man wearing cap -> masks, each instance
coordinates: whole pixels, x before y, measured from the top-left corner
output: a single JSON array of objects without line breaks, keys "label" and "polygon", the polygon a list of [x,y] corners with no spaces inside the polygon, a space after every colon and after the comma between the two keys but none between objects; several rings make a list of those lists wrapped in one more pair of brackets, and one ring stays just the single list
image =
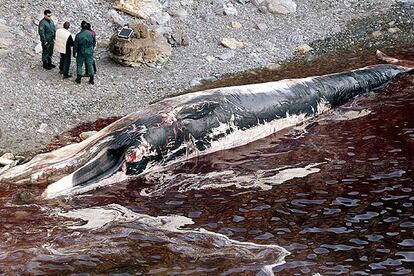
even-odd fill
[{"label": "man wearing cap", "polygon": [[73,56],[76,57],[77,69],[77,77],[75,81],[77,83],[81,83],[82,71],[83,63],[85,62],[88,69],[88,73],[90,78],[89,81],[90,84],[94,84],[94,75],[95,73],[93,67],[93,58],[94,48],[96,44],[96,40],[92,32],[87,29],[87,23],[82,20],[81,27],[81,31],[76,35],[74,43]]},{"label": "man wearing cap", "polygon": [[63,78],[65,79],[71,77],[71,75],[69,75],[69,71],[71,60],[71,48],[74,44],[71,32],[68,30],[70,26],[70,22],[66,22],[63,24],[63,28],[61,28],[56,31],[56,35],[55,48],[58,53],[60,53],[59,73],[63,74]]},{"label": "man wearing cap", "polygon": [[42,48],[42,56],[43,68],[49,70],[56,67],[56,66],[52,64],[52,58],[54,46],[55,36],[56,31],[55,30],[55,24],[51,18],[52,14],[50,10],[44,10],[44,18],[39,22],[38,31],[40,37]]}]

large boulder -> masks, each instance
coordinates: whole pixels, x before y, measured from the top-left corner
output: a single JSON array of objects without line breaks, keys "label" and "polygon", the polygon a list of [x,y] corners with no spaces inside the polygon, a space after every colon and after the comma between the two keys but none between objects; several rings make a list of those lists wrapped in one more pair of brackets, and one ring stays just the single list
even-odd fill
[{"label": "large boulder", "polygon": [[112,5],[112,7],[116,9],[131,15],[134,16],[141,18],[146,19],[152,15],[162,12],[162,8],[161,5],[158,0],[116,0]]},{"label": "large boulder", "polygon": [[126,40],[118,37],[118,32],[111,37],[109,47],[110,56],[116,61],[124,65],[131,66],[135,66],[146,65],[152,67],[166,62],[171,54],[171,45],[168,43],[166,38],[161,33],[151,30],[144,24],[134,24],[129,27],[134,31],[130,39]]}]

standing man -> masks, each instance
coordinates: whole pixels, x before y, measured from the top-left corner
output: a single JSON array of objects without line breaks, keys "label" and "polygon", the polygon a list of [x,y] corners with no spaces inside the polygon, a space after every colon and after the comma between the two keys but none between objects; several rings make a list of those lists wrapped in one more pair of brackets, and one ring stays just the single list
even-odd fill
[{"label": "standing man", "polygon": [[91,31],[87,30],[87,26],[86,22],[82,21],[81,26],[81,31],[76,35],[74,43],[74,49],[73,56],[76,57],[77,69],[77,77],[75,81],[77,84],[81,83],[83,64],[85,62],[88,69],[88,73],[90,78],[89,81],[90,84],[94,84],[94,79],[93,58],[94,48],[96,44],[96,39]]},{"label": "standing man", "polygon": [[63,24],[63,28],[58,29],[56,32],[56,37],[55,48],[58,53],[60,53],[59,73],[63,74],[64,79],[72,77],[69,75],[69,71],[71,60],[71,47],[72,47],[74,43],[71,32],[68,30],[70,26],[70,22],[66,22]]},{"label": "standing man", "polygon": [[44,18],[39,22],[38,31],[40,37],[42,48],[42,56],[43,68],[49,70],[56,67],[56,66],[52,64],[52,58],[54,46],[55,36],[56,31],[55,30],[55,24],[51,18],[52,14],[50,10],[44,10]]},{"label": "standing man", "polygon": [[[87,30],[91,31],[95,38],[96,40],[96,32],[91,28],[91,24],[90,23],[86,23],[87,29]],[[95,60],[93,60],[93,61],[94,74],[98,73],[97,72]],[[86,72],[85,70],[86,75],[90,75],[88,73],[88,67],[86,66],[86,62],[85,64],[85,68]]]}]

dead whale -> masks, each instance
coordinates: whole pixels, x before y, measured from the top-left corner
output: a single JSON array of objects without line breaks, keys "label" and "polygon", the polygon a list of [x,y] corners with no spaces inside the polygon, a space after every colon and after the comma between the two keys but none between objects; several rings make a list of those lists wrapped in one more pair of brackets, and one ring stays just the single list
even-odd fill
[{"label": "dead whale", "polygon": [[30,162],[3,170],[0,174],[0,182],[29,183],[51,182],[43,195],[50,198],[60,195],[62,191],[88,185],[104,179],[121,170],[127,175],[139,175],[157,167],[166,165],[212,152],[236,147],[263,138],[284,128],[294,126],[328,110],[336,107],[357,96],[382,87],[399,74],[410,72],[413,68],[383,64],[340,73],[297,79],[290,79],[266,83],[220,88],[191,93],[165,99],[120,119],[100,131],[95,135],[78,144],[73,144],[51,152],[35,156]]}]

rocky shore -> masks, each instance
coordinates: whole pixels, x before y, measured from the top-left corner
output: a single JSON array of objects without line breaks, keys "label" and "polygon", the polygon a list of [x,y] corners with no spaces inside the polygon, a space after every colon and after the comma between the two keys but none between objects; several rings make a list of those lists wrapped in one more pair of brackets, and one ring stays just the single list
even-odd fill
[{"label": "rocky shore", "polygon": [[[298,56],[306,57],[346,47],[351,48],[363,39],[364,45],[373,49],[401,39],[414,41],[413,21],[414,0],[301,0],[287,1],[265,0],[214,0],[210,1],[190,0],[165,0],[155,1],[159,9],[154,13],[139,17],[114,9],[113,4],[117,1],[102,0],[20,1],[2,0],[3,8],[0,12],[0,156],[9,151],[16,155],[35,151],[42,148],[55,136],[83,122],[131,113],[156,100],[192,89],[203,82],[217,80],[226,75],[265,68],[278,70],[278,65]],[[44,9],[52,10],[54,19],[58,24],[69,20],[72,24],[71,32],[75,33],[79,30],[78,26],[82,20],[90,21],[97,34],[98,45],[95,55],[98,69],[95,85],[89,85],[85,79],[80,85],[74,84],[74,78],[63,80],[57,69],[46,71],[41,66],[41,54],[35,51],[39,41],[36,24],[41,17]],[[173,47],[169,58],[163,65],[130,67],[121,66],[110,58],[108,52],[109,38],[124,23],[143,23],[167,37],[178,31],[186,35],[188,46]],[[75,75],[74,63],[72,59],[71,72]],[[58,57],[55,53],[54,64],[58,64]]]}]

